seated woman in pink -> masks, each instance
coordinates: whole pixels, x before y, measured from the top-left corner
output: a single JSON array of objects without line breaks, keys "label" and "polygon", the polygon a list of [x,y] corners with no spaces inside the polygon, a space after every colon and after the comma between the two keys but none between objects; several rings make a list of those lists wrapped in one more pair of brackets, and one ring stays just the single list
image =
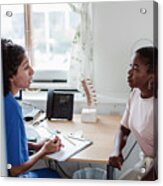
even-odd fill
[{"label": "seated woman in pink", "polygon": [[[157,101],[157,75],[158,53],[157,48],[153,47],[145,47],[137,50],[129,71],[128,72],[128,83],[132,90],[124,114],[120,123],[120,126],[115,138],[115,144],[113,153],[110,155],[108,163],[112,166],[121,170],[123,162],[123,156],[122,151],[125,146],[128,137],[131,131],[136,139],[141,149],[144,154],[144,165],[141,165],[145,168],[145,172],[141,178],[139,174],[134,168],[126,173],[121,179],[129,179],[140,180],[138,179],[145,180],[152,180],[156,179],[157,175],[157,170],[156,166],[157,166],[156,160],[157,144],[155,140],[158,136],[155,136],[157,128],[157,122],[154,121],[155,118],[154,113],[155,115],[154,105]],[[150,163],[146,163],[146,160],[150,160]]]}]

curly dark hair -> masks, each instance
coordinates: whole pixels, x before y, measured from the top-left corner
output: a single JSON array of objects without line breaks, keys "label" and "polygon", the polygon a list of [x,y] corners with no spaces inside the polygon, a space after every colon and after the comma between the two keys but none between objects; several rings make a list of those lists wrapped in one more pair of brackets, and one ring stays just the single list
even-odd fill
[{"label": "curly dark hair", "polygon": [[146,72],[150,73],[154,73],[155,77],[154,88],[154,94],[157,99],[158,85],[158,49],[156,47],[152,47],[152,46],[150,47],[145,47],[141,48],[136,51],[136,54],[139,54],[142,63],[148,66],[148,71]]},{"label": "curly dark hair", "polygon": [[11,88],[10,79],[11,77],[12,79],[13,75],[16,75],[18,68],[22,61],[24,57],[26,51],[25,50],[22,46],[18,45],[13,43],[12,40],[6,39],[1,39],[1,50],[2,58],[3,76],[3,88],[4,96],[6,96],[9,92]]}]

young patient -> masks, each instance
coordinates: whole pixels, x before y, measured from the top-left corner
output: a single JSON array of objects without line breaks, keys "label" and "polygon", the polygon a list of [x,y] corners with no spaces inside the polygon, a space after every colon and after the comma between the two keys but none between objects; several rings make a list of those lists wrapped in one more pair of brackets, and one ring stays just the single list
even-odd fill
[{"label": "young patient", "polygon": [[120,127],[115,138],[115,145],[114,152],[110,155],[108,163],[116,168],[121,169],[123,162],[123,156],[122,151],[125,146],[128,137],[131,131],[136,139],[141,149],[144,154],[144,163],[141,168],[145,168],[145,172],[141,178],[140,176],[140,170],[139,172],[134,168],[126,173],[126,174],[122,179],[127,179],[140,180],[138,179],[147,180],[153,180],[157,178],[157,161],[156,163],[157,155],[157,149],[155,149],[157,145],[155,141],[156,136],[155,135],[155,127],[157,127],[156,122],[154,122],[154,104],[157,99],[157,71],[158,55],[157,48],[153,47],[145,47],[137,50],[134,57],[133,62],[129,71],[128,72],[128,83],[132,90],[127,104],[126,109],[122,118]]}]

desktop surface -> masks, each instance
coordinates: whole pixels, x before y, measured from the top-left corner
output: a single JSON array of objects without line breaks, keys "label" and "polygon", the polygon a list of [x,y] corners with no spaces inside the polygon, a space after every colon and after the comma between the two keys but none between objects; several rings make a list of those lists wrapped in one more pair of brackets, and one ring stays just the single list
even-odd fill
[{"label": "desktop surface", "polygon": [[62,120],[49,120],[51,121],[45,120],[47,127],[57,130],[62,133],[60,134],[66,135],[70,135],[68,134],[73,133],[79,130],[82,130],[83,132],[84,137],[94,142],[93,143],[93,144],[85,149],[81,151],[72,157],[67,160],[70,161],[76,162],[95,163],[102,163],[106,164],[108,160],[109,155],[112,153],[114,145],[114,141],[115,135],[120,123],[121,116],[117,115],[99,115],[96,123],[82,123],[81,120],[81,115],[74,115],[73,119],[72,121]]}]

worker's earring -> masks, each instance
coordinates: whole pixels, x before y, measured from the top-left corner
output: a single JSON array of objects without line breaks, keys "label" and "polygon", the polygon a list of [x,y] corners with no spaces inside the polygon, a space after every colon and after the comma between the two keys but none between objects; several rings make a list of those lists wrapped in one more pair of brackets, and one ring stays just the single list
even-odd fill
[{"label": "worker's earring", "polygon": [[148,90],[152,90],[153,85],[152,81],[148,81]]},{"label": "worker's earring", "polygon": [[9,80],[10,84],[13,84],[14,81],[13,78],[10,78]]}]

